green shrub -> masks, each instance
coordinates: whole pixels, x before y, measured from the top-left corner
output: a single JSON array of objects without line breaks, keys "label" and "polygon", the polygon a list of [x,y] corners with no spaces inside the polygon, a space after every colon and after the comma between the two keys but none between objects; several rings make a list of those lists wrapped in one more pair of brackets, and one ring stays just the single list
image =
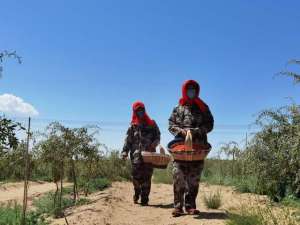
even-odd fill
[{"label": "green shrub", "polygon": [[50,192],[43,195],[43,196],[33,201],[33,204],[36,208],[38,214],[45,214],[51,216],[49,215],[56,217],[61,217],[62,215],[62,211],[67,208],[74,206],[74,204],[73,200],[69,197],[67,197],[63,196],[62,201],[62,205],[60,209],[57,202],[56,206],[55,204],[54,206],[54,200],[55,196],[54,192]]},{"label": "green shrub", "polygon": [[90,203],[90,200],[86,198],[81,198],[76,201],[76,206],[78,206],[85,205]]},{"label": "green shrub", "polygon": [[229,214],[229,219],[226,224],[229,225],[263,225],[263,223],[261,219],[258,215],[248,214],[244,214],[240,215],[236,214]]},{"label": "green shrub", "polygon": [[[54,216],[55,218],[59,218],[63,216],[63,211],[68,208],[75,206],[82,205],[89,203],[89,200],[85,198],[79,198],[74,204],[74,201],[72,197],[73,192],[72,187],[65,187],[67,188],[63,188],[63,192],[62,203],[61,207],[59,207],[58,201],[58,196],[57,194],[57,198],[55,206],[54,203],[55,193],[51,191],[45,194],[41,197],[33,201],[33,205],[34,205],[36,209],[36,213],[39,215],[43,215],[44,214],[50,216]],[[110,186],[111,182],[104,178],[100,178],[98,179],[93,180],[89,183],[90,187],[89,185],[91,191],[103,190],[105,188]]]},{"label": "green shrub", "polygon": [[270,206],[272,205],[267,205],[264,207],[256,205],[254,206],[241,206],[238,212],[233,213],[229,213],[227,222],[225,223],[228,225],[295,225],[299,224],[299,220],[298,222],[297,219],[296,215],[293,215],[293,212],[287,208],[276,208],[276,210],[275,210]]},{"label": "green shrub", "polygon": [[70,189],[64,189],[63,192],[64,194],[62,198],[62,204],[61,209],[58,204],[58,199],[56,205],[54,205],[55,192],[49,192],[45,194],[41,197],[33,201],[33,204],[36,208],[36,212],[39,214],[44,214],[58,218],[63,216],[62,212],[67,208],[77,205],[82,205],[89,202],[89,200],[82,198],[78,199],[75,204],[69,193],[70,193]]},{"label": "green shrub", "polygon": [[247,176],[247,177],[239,179],[237,179],[234,181],[234,185],[235,189],[241,193],[257,193],[257,178],[253,176]]},{"label": "green shrub", "polygon": [[294,195],[290,195],[286,197],[282,200],[281,204],[282,203],[285,206],[293,207],[295,208],[299,208],[300,210],[300,199],[295,197]]},{"label": "green shrub", "polygon": [[80,179],[78,183],[78,186],[80,190],[84,191],[85,195],[90,194],[94,192],[101,191],[111,186],[111,181],[110,181],[106,178],[95,178],[97,179],[92,179],[88,181],[84,180],[85,179]]},{"label": "green shrub", "polygon": [[[22,207],[15,202],[14,203],[10,203],[7,205],[3,205],[5,204],[0,205],[0,225],[20,225],[21,218],[22,214]],[[47,223],[42,215],[34,211],[31,211],[27,213],[26,218],[26,224],[29,225],[45,225],[49,224]]]},{"label": "green shrub", "polygon": [[221,204],[222,204],[221,195],[220,191],[219,191],[216,193],[211,194],[208,196],[204,195],[204,202],[206,207],[210,209],[216,209],[220,208]]},{"label": "green shrub", "polygon": [[172,184],[173,183],[172,168],[173,168],[171,164],[170,163],[167,169],[155,169],[154,171],[153,178],[153,182],[156,183]]},{"label": "green shrub", "polygon": [[101,160],[98,164],[98,172],[99,170],[97,177],[104,177],[112,181],[118,181],[131,180],[131,164],[130,160],[123,161],[119,156],[119,152],[115,151],[116,152],[111,152],[110,155],[103,158]]},{"label": "green shrub", "polygon": [[267,194],[273,201],[278,202],[290,194],[292,194],[300,198],[300,159],[299,161],[300,155],[300,106],[295,104],[291,105],[274,110],[268,110],[264,111],[258,116],[257,123],[261,128],[261,131],[257,132],[250,142],[247,149],[244,153],[244,157],[246,169],[252,174],[256,175],[258,179],[257,186],[257,193]]},{"label": "green shrub", "polygon": [[131,180],[131,164],[130,160],[125,160],[127,161],[122,160],[119,156],[119,152],[117,151],[112,151],[110,153],[100,157],[97,161],[93,161],[90,165],[90,169],[86,169],[88,167],[85,162],[81,162],[79,161],[77,165],[78,169],[78,176],[87,179],[85,180],[92,179],[96,179],[100,177],[105,178],[106,178],[111,181],[122,181]]}]

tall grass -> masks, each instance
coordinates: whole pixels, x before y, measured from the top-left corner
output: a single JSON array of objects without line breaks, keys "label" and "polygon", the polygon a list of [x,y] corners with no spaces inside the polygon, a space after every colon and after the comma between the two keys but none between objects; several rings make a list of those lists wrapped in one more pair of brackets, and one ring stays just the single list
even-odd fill
[{"label": "tall grass", "polygon": [[[0,205],[0,225],[20,225],[22,210],[21,206],[19,205],[15,202],[11,202],[5,205],[4,204]],[[48,224],[42,215],[34,211],[30,211],[27,215],[25,220],[27,225],[46,225]]]},{"label": "tall grass", "polygon": [[300,199],[295,197],[294,195],[290,195],[286,197],[281,201],[282,205],[290,207],[297,208],[300,210]]},{"label": "tall grass", "polygon": [[220,208],[221,204],[222,204],[221,193],[222,192],[218,191],[215,193],[211,193],[207,196],[208,195],[204,195],[204,202],[206,207],[210,209],[216,209]]},{"label": "tall grass", "polygon": [[264,206],[255,206],[241,206],[239,210],[233,213],[229,213],[229,218],[226,224],[229,225],[298,225],[300,221],[295,215],[291,209],[287,208],[275,208],[268,205]]},{"label": "tall grass", "polygon": [[70,197],[66,197],[65,194],[62,198],[62,205],[60,209],[58,205],[59,204],[54,205],[54,200],[55,196],[54,192],[50,192],[43,195],[43,196],[38,199],[34,200],[33,205],[34,205],[36,209],[38,214],[45,214],[48,216],[55,216],[53,217],[58,218],[62,217],[62,213],[64,209],[74,206],[74,202]]},{"label": "tall grass", "polygon": [[250,175],[245,175],[243,171],[243,167],[239,162],[235,162],[235,166],[232,172],[232,160],[209,159],[205,160],[205,164],[201,179],[202,182],[205,182],[210,184],[219,185],[233,186],[236,191],[243,193],[260,193],[257,187],[257,177]]},{"label": "tall grass", "polygon": [[173,182],[173,180],[172,171],[173,167],[171,163],[168,166],[168,168],[164,170],[160,169],[155,169],[154,171],[153,178],[153,182],[155,183],[172,184]]}]

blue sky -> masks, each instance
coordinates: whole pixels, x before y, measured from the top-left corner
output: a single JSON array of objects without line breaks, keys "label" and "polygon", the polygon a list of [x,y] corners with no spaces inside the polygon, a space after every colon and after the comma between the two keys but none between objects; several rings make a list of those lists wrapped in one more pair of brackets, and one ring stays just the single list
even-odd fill
[{"label": "blue sky", "polygon": [[274,74],[284,68],[287,60],[300,57],[299,1],[168,1],[143,1],[139,0],[131,1],[60,1],[17,1],[1,1],[0,40],[0,50],[16,50],[23,58],[23,64],[19,65],[12,60],[4,63],[4,75],[0,82],[0,94],[8,93],[19,97],[34,107],[40,114],[35,118],[46,123],[44,119],[71,120],[74,126],[85,121],[99,121],[103,128],[101,140],[112,147],[119,148],[122,144],[126,127],[130,120],[132,102],[138,99],[144,101],[150,114],[160,126],[163,134],[163,144],[171,138],[167,131],[167,120],[181,93],[181,85],[185,79],[196,79],[201,85],[201,96],[209,105],[215,117],[216,129],[210,136],[211,141],[216,147],[222,142],[231,140],[242,141],[249,124],[254,122],[256,114],[263,109],[276,107],[290,103],[285,97],[293,97],[299,102],[299,86],[294,86],[291,80],[283,77],[274,78]]}]

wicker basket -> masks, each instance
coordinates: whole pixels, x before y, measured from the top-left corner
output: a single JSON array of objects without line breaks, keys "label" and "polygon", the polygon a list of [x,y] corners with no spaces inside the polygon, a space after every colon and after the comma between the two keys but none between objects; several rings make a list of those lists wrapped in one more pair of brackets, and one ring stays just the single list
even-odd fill
[{"label": "wicker basket", "polygon": [[170,153],[171,153],[174,160],[183,161],[195,161],[204,160],[210,151],[210,147],[209,149],[200,149],[189,151],[185,151],[184,149],[186,149],[187,147],[184,143],[181,145],[177,145],[177,148],[179,148],[183,149],[183,150],[179,150],[169,149]]},{"label": "wicker basket", "polygon": [[164,150],[160,145],[160,153],[152,152],[143,151],[142,153],[143,161],[146,163],[152,164],[153,167],[156,168],[164,169],[167,168],[168,165],[171,159],[172,158],[168,155],[166,155]]},{"label": "wicker basket", "polygon": [[171,153],[174,160],[179,161],[197,161],[204,160],[210,151],[211,150],[194,151],[174,151],[170,150]]},{"label": "wicker basket", "polygon": [[192,141],[192,137],[190,132],[188,132],[186,140],[175,143],[170,146],[169,147],[169,151],[172,155],[173,159],[179,161],[197,161],[204,160],[210,151],[211,149],[211,145],[209,144],[203,145],[205,144],[194,144]]}]

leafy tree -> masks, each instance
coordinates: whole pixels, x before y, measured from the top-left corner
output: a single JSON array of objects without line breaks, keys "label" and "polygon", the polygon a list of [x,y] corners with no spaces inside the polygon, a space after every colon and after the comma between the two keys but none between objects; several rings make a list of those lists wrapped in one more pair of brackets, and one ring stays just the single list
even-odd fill
[{"label": "leafy tree", "polygon": [[56,217],[63,217],[62,206],[63,186],[63,182],[65,167],[65,160],[66,156],[65,149],[65,144],[63,139],[58,128],[59,124],[57,123],[52,123],[46,128],[46,132],[42,135],[45,137],[45,140],[40,141],[37,148],[38,154],[43,163],[50,164],[51,168],[52,178],[53,181],[56,185],[56,190],[54,198],[54,205],[55,211],[54,213]]},{"label": "leafy tree", "polygon": [[289,194],[293,194],[298,197],[300,197],[300,106],[294,104],[275,110],[267,110],[262,112],[257,119],[257,124],[261,126],[262,130],[255,135],[249,146],[247,157],[248,167],[258,177],[258,187],[261,193],[270,195],[274,201],[278,201]]},{"label": "leafy tree", "polygon": [[18,144],[18,140],[16,136],[16,132],[20,130],[24,130],[26,129],[22,127],[20,123],[15,122],[10,119],[8,119],[4,117],[0,117],[0,157],[8,151],[8,149],[12,148],[16,148]]},{"label": "leafy tree", "polygon": [[98,128],[96,127],[90,127],[74,128],[72,129],[61,126],[60,129],[65,142],[65,148],[67,156],[67,160],[69,161],[71,175],[73,182],[73,191],[74,201],[75,203],[78,196],[78,188],[77,169],[77,165],[79,160],[85,160],[89,157],[95,157],[98,152],[97,145],[94,145],[95,140],[93,136],[97,131],[89,135],[89,128]]},{"label": "leafy tree", "polygon": [[[95,132],[90,134],[88,129],[93,127],[72,128],[68,128],[57,122],[53,122],[47,127],[46,131],[43,135],[44,139],[39,142],[36,152],[39,158],[43,159],[44,163],[50,164],[52,173],[53,180],[56,184],[57,187],[54,199],[54,205],[57,205],[57,211],[56,216],[59,217],[63,216],[62,206],[63,184],[63,179],[68,168],[73,182],[73,199],[75,204],[78,197],[78,175],[77,164],[81,163],[88,164],[91,172],[92,164],[98,155],[98,144],[96,143],[94,138]],[[86,177],[90,177],[88,173]]]},{"label": "leafy tree", "polygon": [[232,170],[231,168],[232,173],[231,174],[233,179],[234,175],[234,169],[236,158],[237,157],[240,155],[241,151],[239,148],[238,144],[236,142],[232,141],[228,143],[223,145],[221,148],[221,152],[224,152],[227,156],[228,157],[232,156]]},{"label": "leafy tree", "polygon": [[[7,156],[8,152],[12,149],[16,149],[18,145],[18,140],[16,136],[16,132],[20,130],[24,130],[26,129],[22,127],[20,123],[14,122],[13,120],[6,118],[2,115],[0,118],[0,159],[2,159],[0,163],[0,166],[4,164],[3,158],[7,158],[12,156]],[[13,58],[17,59],[20,64],[21,62],[21,57],[17,55],[18,54],[14,51],[15,52],[9,52],[5,50],[5,51],[0,52],[0,77],[2,76],[3,68],[2,64],[6,58]]]}]

